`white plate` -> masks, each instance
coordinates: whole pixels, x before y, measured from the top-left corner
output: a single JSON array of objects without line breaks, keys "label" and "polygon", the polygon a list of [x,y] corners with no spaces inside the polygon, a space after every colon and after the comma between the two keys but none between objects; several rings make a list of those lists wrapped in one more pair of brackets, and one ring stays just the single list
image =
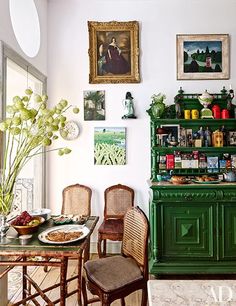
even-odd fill
[{"label": "white plate", "polygon": [[[44,231],[38,235],[38,239],[42,242],[52,244],[65,244],[74,242],[80,240],[84,238],[88,235],[90,231],[88,227],[81,225],[76,225],[70,224],[72,225],[68,225],[56,226],[51,228]],[[59,242],[49,240],[46,236],[51,232],[53,232],[54,231],[63,231],[69,232],[82,231],[83,233],[80,237],[72,240]]]}]

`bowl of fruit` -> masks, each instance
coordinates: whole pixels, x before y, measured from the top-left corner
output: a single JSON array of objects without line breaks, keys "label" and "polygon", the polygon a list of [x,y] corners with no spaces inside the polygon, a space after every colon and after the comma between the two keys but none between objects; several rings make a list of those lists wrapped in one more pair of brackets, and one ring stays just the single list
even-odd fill
[{"label": "bowl of fruit", "polygon": [[32,216],[26,211],[24,211],[18,216],[10,223],[13,228],[17,231],[19,235],[26,235],[31,234],[37,231],[40,224],[42,224],[45,220],[43,217],[39,216]]}]

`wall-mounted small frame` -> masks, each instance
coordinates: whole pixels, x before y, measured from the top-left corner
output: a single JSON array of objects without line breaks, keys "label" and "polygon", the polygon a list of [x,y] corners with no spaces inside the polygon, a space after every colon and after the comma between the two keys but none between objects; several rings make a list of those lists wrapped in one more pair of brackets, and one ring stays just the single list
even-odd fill
[{"label": "wall-mounted small frame", "polygon": [[85,121],[98,120],[105,120],[105,91],[103,90],[98,90],[94,91],[88,90],[89,91],[84,91],[83,95],[84,101],[84,119]]},{"label": "wall-mounted small frame", "polygon": [[94,165],[122,165],[126,164],[126,127],[94,127]]},{"label": "wall-mounted small frame", "polygon": [[180,134],[180,125],[176,124],[171,124],[173,125],[164,124],[166,125],[161,125],[161,128],[164,128],[167,133],[167,135],[164,135],[162,139],[162,144],[165,146],[177,146],[179,142]]}]

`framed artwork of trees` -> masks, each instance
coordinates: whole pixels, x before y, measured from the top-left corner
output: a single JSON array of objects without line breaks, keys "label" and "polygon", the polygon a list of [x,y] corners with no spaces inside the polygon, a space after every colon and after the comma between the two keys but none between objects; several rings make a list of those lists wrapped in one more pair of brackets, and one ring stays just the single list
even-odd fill
[{"label": "framed artwork of trees", "polygon": [[176,36],[177,52],[177,79],[181,80],[202,79],[229,79],[229,34],[179,34]]},{"label": "framed artwork of trees", "polygon": [[104,90],[100,90],[94,91],[88,90],[90,91],[84,91],[84,97],[83,95],[84,101],[84,119],[85,121],[98,120],[105,120],[105,92]]}]

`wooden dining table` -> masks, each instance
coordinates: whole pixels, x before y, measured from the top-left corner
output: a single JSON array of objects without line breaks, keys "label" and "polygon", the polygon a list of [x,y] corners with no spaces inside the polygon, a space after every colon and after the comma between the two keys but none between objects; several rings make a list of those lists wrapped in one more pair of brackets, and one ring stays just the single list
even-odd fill
[{"label": "wooden dining table", "polygon": [[[32,301],[35,305],[40,306],[40,305],[36,298],[40,296],[48,305],[52,306],[59,303],[60,306],[66,305],[66,298],[77,293],[78,305],[82,305],[81,298],[81,287],[82,257],[85,262],[88,258],[88,253],[90,241],[90,237],[98,221],[98,216],[90,216],[84,225],[89,229],[88,235],[83,239],[71,243],[61,244],[49,244],[41,242],[38,238],[39,234],[55,226],[52,218],[40,225],[38,230],[32,237],[27,244],[22,245],[16,233],[9,231],[7,235],[7,244],[0,244],[0,258],[5,258],[0,261],[0,266],[4,267],[4,271],[0,273],[0,279],[4,277],[10,270],[16,266],[22,266],[22,299],[12,305],[16,306],[21,305],[25,305],[27,301]],[[59,282],[46,288],[41,289],[35,280],[33,280],[27,272],[27,267],[30,266],[50,266],[59,267]],[[78,267],[77,274],[69,278],[67,278],[68,259],[74,259],[78,260]],[[60,288],[60,295],[56,300],[51,301],[46,293],[58,287]],[[72,291],[68,292],[68,283],[77,278],[78,287]],[[31,290],[33,286],[35,290]]]}]

